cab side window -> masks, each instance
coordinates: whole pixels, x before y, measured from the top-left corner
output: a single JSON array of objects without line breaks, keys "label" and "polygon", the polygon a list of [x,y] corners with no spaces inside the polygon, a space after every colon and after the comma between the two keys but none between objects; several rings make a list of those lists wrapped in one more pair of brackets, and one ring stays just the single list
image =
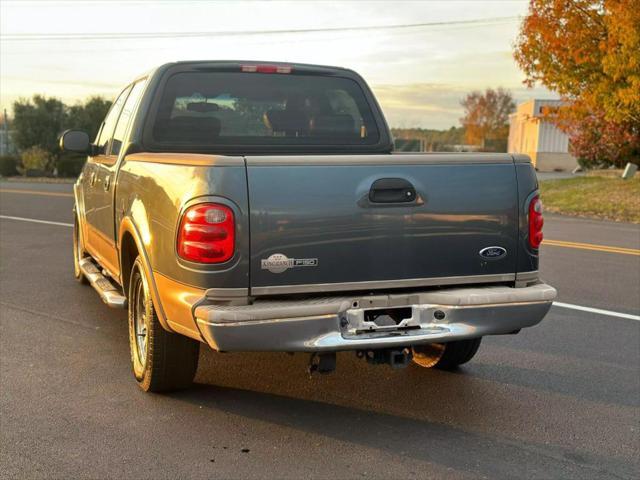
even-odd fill
[{"label": "cab side window", "polygon": [[107,153],[108,149],[108,144],[112,137],[119,116],[128,94],[131,88],[129,86],[121,92],[109,111],[104,121],[97,140],[97,145],[102,153]]},{"label": "cab side window", "polygon": [[126,131],[132,116],[137,106],[139,100],[143,92],[146,81],[142,80],[134,85],[125,103],[116,125],[111,146],[110,155],[118,155],[122,147],[125,137]]}]

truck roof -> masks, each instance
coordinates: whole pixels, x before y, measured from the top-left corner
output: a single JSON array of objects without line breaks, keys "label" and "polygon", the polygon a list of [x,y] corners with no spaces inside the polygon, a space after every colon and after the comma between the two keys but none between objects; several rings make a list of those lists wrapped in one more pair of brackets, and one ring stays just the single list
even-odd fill
[{"label": "truck roof", "polygon": [[352,70],[347,68],[336,66],[290,62],[263,60],[181,60],[183,61],[169,62],[158,67],[159,69],[173,65],[210,65],[214,66],[237,65],[276,65],[283,66],[300,67],[309,70],[313,69],[318,71],[325,70],[339,70],[352,73],[357,73]]}]

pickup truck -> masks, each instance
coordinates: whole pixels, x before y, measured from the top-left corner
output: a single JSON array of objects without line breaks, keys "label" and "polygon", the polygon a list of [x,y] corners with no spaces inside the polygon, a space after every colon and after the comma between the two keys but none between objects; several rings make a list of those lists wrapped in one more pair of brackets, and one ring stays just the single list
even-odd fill
[{"label": "pickup truck", "polygon": [[484,335],[513,334],[542,321],[557,293],[538,279],[538,263],[543,221],[535,171],[526,156],[497,153],[392,154],[393,141],[379,105],[363,79],[352,70],[315,65],[229,61],[196,61],[166,64],[134,80],[118,95],[92,144],[86,133],[71,129],[61,135],[61,148],[89,155],[75,186],[74,270],[77,281],[91,284],[108,306],[127,309],[133,374],[144,391],[165,391],[188,387],[195,376],[201,342],[220,352],[269,351],[310,353],[310,371],[331,372],[336,368],[336,352],[351,351],[372,364],[453,368],[473,358]]}]

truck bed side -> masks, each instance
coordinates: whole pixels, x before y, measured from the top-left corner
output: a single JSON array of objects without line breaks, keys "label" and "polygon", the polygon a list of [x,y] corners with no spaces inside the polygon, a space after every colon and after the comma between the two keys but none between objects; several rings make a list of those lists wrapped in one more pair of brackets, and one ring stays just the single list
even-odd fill
[{"label": "truck bed side", "polygon": [[[174,329],[188,329],[190,336],[198,336],[197,329],[190,314],[191,305],[204,294],[205,289],[219,287],[228,290],[239,290],[246,293],[249,286],[248,269],[249,261],[248,202],[244,161],[242,157],[178,154],[157,154],[143,153],[126,156],[118,175],[116,194],[116,225],[119,232],[121,252],[125,249],[122,224],[130,221],[135,227],[147,255],[160,298],[161,307],[168,323]],[[232,260],[221,265],[206,265],[192,263],[179,258],[176,252],[176,240],[177,228],[182,212],[193,203],[212,202],[225,204],[235,212],[236,224],[236,249]]]}]

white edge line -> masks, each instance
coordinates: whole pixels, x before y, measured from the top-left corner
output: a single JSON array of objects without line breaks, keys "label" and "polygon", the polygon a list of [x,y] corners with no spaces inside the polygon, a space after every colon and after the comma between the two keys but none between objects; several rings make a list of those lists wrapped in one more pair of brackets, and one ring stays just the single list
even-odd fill
[{"label": "white edge line", "polygon": [[640,321],[640,316],[601,309],[581,306],[577,305],[559,302],[553,302],[553,306],[564,308],[582,311],[598,314],[633,320]]},{"label": "white edge line", "polygon": [[[582,311],[632,320],[640,321],[640,316],[636,315],[628,314],[606,310],[559,302],[553,302],[553,305],[557,307]],[[60,222],[49,221],[19,217],[0,215],[0,218],[5,219],[53,225],[69,227],[73,227],[73,224]]]},{"label": "white edge line", "polygon": [[73,227],[73,224],[69,223],[58,222],[42,220],[28,218],[16,217],[12,216],[0,215],[0,219],[6,219],[20,221],[28,222],[45,224],[61,226],[69,227]]}]

